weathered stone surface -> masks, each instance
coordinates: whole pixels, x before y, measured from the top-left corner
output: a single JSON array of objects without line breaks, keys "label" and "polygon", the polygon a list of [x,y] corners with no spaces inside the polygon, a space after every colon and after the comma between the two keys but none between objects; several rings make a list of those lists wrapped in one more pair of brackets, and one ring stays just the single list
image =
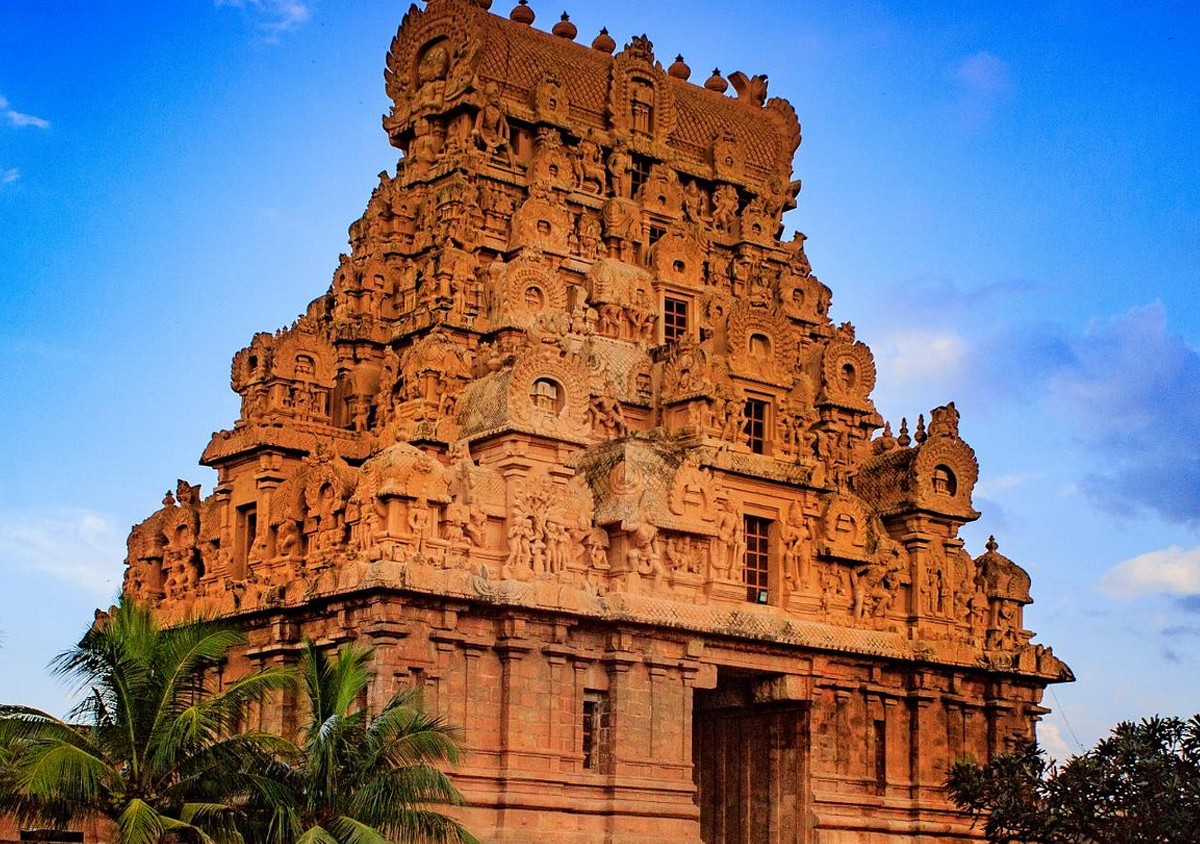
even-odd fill
[{"label": "weathered stone surface", "polygon": [[[126,593],[153,601],[167,617],[214,611],[240,619],[254,643],[227,672],[294,659],[302,635],[330,644],[360,638],[378,646],[377,703],[402,682],[423,685],[430,704],[463,727],[471,753],[456,778],[471,802],[464,819],[486,841],[498,844],[672,842],[970,840],[974,834],[940,787],[954,757],[985,758],[1032,732],[1044,686],[1071,673],[1021,625],[1029,577],[995,548],[973,560],[961,546],[978,468],[951,403],[895,437],[871,405],[875,363],[851,325],[829,321],[830,290],[811,272],[802,237],[777,240],[800,186],[790,172],[801,129],[792,108],[755,75],[692,84],[681,60],[665,72],[645,37],[616,50],[603,35],[588,49],[561,20],[552,34],[533,30],[527,6],[506,20],[467,0],[434,0],[407,13],[387,58],[388,136],[404,153],[395,174],[382,173],[327,292],[289,328],[258,336],[234,358],[231,379],[243,405],[233,429],[215,434],[202,459],[220,478],[210,496],[184,481],[130,536]],[[292,728],[295,702],[283,695],[257,714],[265,727]]]}]

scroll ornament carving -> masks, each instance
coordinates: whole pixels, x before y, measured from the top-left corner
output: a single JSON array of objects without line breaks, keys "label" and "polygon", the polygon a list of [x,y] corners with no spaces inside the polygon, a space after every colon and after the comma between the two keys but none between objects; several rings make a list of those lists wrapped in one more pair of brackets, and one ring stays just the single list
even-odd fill
[{"label": "scroll ornament carving", "polygon": [[573,437],[587,436],[586,416],[589,405],[590,392],[585,374],[568,360],[547,354],[535,353],[519,357],[513,369],[507,390],[507,404],[509,416],[513,421],[531,427],[535,432]]},{"label": "scroll ornament carving", "polygon": [[875,385],[876,371],[872,353],[866,345],[857,341],[835,340],[829,344],[824,353],[822,363],[823,384],[821,398],[823,402],[843,405],[855,408],[870,407],[869,396]]},{"label": "scroll ornament carving", "polygon": [[826,505],[822,521],[823,555],[843,560],[866,562],[870,561],[875,535],[869,510],[861,500],[845,491],[831,497]]},{"label": "scroll ornament carving", "polygon": [[474,79],[472,66],[482,40],[479,36],[477,20],[457,13],[452,4],[435,4],[424,10],[410,9],[391,45],[385,69],[385,89],[394,106],[385,120],[385,127],[394,140],[408,127],[415,116],[452,107],[467,92]]},{"label": "scroll ornament carving", "polygon": [[742,376],[779,383],[790,383],[792,379],[791,373],[794,369],[796,342],[794,333],[790,323],[782,314],[762,311],[742,304],[736,307],[730,316],[728,324],[729,360],[732,371]]},{"label": "scroll ornament carving", "polygon": [[634,37],[622,52],[616,55],[612,66],[608,105],[608,118],[615,134],[629,138],[632,143],[650,149],[656,143],[664,146],[675,130],[677,115],[674,97],[663,68],[654,60],[651,41],[643,37]]}]

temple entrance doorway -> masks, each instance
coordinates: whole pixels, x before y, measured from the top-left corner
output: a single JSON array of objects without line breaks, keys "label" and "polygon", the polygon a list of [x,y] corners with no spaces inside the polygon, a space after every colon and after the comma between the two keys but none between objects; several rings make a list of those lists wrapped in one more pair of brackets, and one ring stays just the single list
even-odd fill
[{"label": "temple entrance doorway", "polygon": [[777,701],[770,691],[778,675],[721,670],[716,689],[695,691],[693,714],[693,772],[701,818],[701,837],[704,844],[807,844],[811,838],[807,833],[807,705],[794,701]]}]

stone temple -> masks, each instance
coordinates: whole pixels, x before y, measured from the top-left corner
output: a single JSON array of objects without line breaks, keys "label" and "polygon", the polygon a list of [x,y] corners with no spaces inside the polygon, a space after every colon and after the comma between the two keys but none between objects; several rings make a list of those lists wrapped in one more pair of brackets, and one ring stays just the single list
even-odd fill
[{"label": "stone temple", "polygon": [[[213,437],[200,460],[219,476],[211,495],[184,481],[129,537],[125,593],[154,603],[166,618],[220,612],[248,628],[252,644],[226,672],[293,661],[304,635],[331,646],[354,638],[376,646],[374,706],[403,684],[419,684],[430,706],[461,726],[469,754],[454,778],[471,803],[461,817],[487,844],[729,844],[975,840],[979,833],[946,799],[947,766],[962,755],[982,760],[1033,734],[1044,687],[1072,675],[1022,624],[1030,578],[992,543],[972,559],[957,532],[972,519],[977,463],[951,403],[893,431],[873,409],[874,359],[849,323],[830,322],[830,291],[812,272],[801,235],[781,242],[782,214],[797,203],[791,164],[802,134],[791,104],[767,95],[767,78],[736,73],[695,84],[681,58],[664,68],[644,35],[620,48],[605,31],[586,47],[566,16],[544,33],[524,0],[506,18],[489,13],[490,0],[433,0],[407,12],[387,56],[385,132],[402,154],[395,174],[382,173],[326,291],[287,329],[257,335],[232,360],[232,387],[242,398],[240,419]],[[296,700],[283,694],[252,715],[264,728],[295,729]]]}]

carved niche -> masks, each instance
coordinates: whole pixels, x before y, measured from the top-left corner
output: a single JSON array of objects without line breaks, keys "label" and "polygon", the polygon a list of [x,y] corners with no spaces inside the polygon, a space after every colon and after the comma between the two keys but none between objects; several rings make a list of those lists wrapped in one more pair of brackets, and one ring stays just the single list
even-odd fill
[{"label": "carved niche", "polygon": [[527,329],[536,319],[544,314],[564,311],[567,306],[567,291],[560,275],[547,266],[536,252],[526,251],[510,263],[495,262],[488,269],[491,317],[494,328],[513,326]]},{"label": "carved niche", "polygon": [[385,128],[394,141],[408,128],[412,119],[424,113],[444,110],[456,104],[473,84],[475,56],[483,42],[476,16],[459,14],[452,4],[436,4],[423,11],[414,6],[406,15],[390,47],[385,70],[385,89],[393,104],[392,113],[385,119]]},{"label": "carved niche", "polygon": [[729,364],[735,374],[758,380],[790,385],[796,356],[796,339],[790,323],[783,315],[750,307],[740,302],[730,316],[728,326]]},{"label": "carved niche", "polygon": [[567,208],[545,189],[531,188],[530,195],[517,209],[513,216],[508,248],[534,247],[547,252],[565,256],[569,253],[569,240],[574,228],[574,221]]},{"label": "carved niche", "polygon": [[612,66],[608,107],[610,124],[615,134],[629,139],[631,146],[649,150],[655,142],[665,145],[675,129],[677,116],[673,94],[667,77],[660,64],[654,60],[652,43],[643,36],[633,38],[623,51],[615,56]]},{"label": "carved niche", "polygon": [[506,398],[509,419],[538,433],[559,435],[571,439],[587,438],[588,430],[586,419],[592,391],[584,371],[572,357],[565,358],[555,353],[532,350],[517,358],[507,385]]},{"label": "carved niche", "polygon": [[705,245],[694,235],[674,228],[657,241],[650,249],[650,264],[657,278],[665,282],[682,287],[695,288],[703,276],[702,269],[706,253]]},{"label": "carved niche", "polygon": [[866,409],[871,407],[869,396],[875,385],[876,371],[872,353],[864,343],[851,339],[839,338],[828,345],[824,352],[821,364],[823,381],[820,398],[822,402],[857,409]]}]

